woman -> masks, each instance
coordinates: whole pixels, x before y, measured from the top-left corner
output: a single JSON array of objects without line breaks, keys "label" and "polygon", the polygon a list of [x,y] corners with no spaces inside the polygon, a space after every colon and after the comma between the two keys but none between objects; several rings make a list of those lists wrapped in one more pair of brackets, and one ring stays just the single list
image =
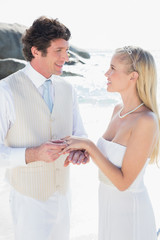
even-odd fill
[{"label": "woman", "polygon": [[[156,233],[155,220],[148,194],[143,182],[143,178],[146,166],[150,163],[155,162],[158,156],[160,125],[158,110],[156,99],[156,83],[157,85],[156,69],[153,57],[150,53],[138,47],[125,47],[116,50],[111,60],[110,68],[105,75],[107,78],[107,90],[110,92],[119,92],[122,99],[122,104],[118,104],[114,109],[111,120],[107,129],[102,137],[98,140],[97,147],[90,139],[85,139],[73,137],[65,137],[68,146],[64,149],[64,152],[71,151],[74,149],[84,149],[89,153],[92,159],[99,169],[100,186],[99,191],[99,240],[156,240]],[[66,161],[66,165],[70,163]]]}]

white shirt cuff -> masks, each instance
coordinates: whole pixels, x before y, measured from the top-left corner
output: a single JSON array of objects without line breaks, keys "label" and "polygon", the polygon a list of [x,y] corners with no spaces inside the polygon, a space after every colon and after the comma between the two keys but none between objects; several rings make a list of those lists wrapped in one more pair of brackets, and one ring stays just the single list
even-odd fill
[{"label": "white shirt cuff", "polygon": [[26,148],[11,148],[11,152],[9,162],[10,163],[9,166],[11,167],[26,166],[25,156],[25,152]]}]

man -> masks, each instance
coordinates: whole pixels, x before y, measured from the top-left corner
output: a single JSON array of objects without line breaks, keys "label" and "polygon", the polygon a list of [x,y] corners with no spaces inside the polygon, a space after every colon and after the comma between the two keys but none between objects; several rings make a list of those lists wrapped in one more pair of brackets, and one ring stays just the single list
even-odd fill
[{"label": "man", "polygon": [[63,66],[68,59],[68,55],[70,32],[66,27],[57,20],[51,19],[44,17],[40,17],[34,21],[33,25],[28,29],[22,39],[24,56],[28,62],[25,68],[7,77],[0,82],[0,93],[1,97],[0,114],[0,164],[9,168],[6,173],[6,179],[12,187],[11,196],[10,200],[15,232],[15,240],[69,240],[69,169],[68,165],[70,161],[78,164],[88,162],[87,156],[81,151],[71,153],[68,157],[65,155],[60,156],[60,153],[66,145],[63,141],[56,140],[69,135],[85,136],[85,132],[79,112],[75,92],[71,85],[62,79],[57,75],[61,75]]}]

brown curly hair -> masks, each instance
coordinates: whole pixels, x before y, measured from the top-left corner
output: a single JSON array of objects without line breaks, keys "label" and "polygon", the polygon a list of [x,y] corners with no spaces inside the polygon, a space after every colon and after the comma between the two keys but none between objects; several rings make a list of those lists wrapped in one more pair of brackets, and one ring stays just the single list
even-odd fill
[{"label": "brown curly hair", "polygon": [[31,27],[27,29],[23,37],[22,38],[23,48],[23,52],[24,56],[27,61],[31,61],[34,57],[32,54],[31,50],[32,46],[34,46],[40,51],[41,51],[44,57],[47,53],[47,48],[51,45],[51,41],[53,41],[60,38],[65,40],[68,41],[71,35],[71,34],[68,28],[58,21],[58,19],[54,19],[45,17],[46,16],[42,16],[40,17],[34,21]]}]

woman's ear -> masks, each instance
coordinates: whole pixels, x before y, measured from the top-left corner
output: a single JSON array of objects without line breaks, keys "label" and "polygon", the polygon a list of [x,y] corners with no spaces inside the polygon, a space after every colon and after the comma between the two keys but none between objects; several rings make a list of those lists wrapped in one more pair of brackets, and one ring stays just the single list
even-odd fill
[{"label": "woman's ear", "polygon": [[131,77],[130,80],[137,80],[139,76],[139,74],[138,73],[134,71],[134,72],[131,73]]}]

